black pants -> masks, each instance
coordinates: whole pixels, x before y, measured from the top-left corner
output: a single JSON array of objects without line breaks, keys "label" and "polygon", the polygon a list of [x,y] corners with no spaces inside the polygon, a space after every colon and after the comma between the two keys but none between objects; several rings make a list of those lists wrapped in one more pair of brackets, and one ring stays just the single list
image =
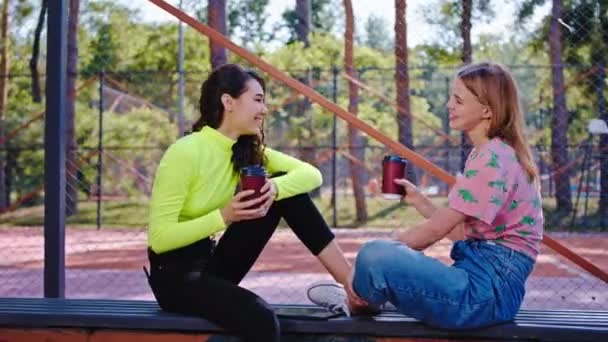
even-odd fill
[{"label": "black pants", "polygon": [[239,336],[246,341],[263,341],[272,342],[280,340],[280,330],[278,320],[271,306],[254,293],[238,285],[253,265],[275,230],[282,216],[297,236],[313,254],[318,255],[335,237],[308,195],[304,194],[275,202],[271,207],[265,217],[253,220],[237,222],[229,226],[217,244],[207,238],[186,247],[160,254],[148,251],[151,269],[149,282],[159,304],[163,310],[200,316]]}]

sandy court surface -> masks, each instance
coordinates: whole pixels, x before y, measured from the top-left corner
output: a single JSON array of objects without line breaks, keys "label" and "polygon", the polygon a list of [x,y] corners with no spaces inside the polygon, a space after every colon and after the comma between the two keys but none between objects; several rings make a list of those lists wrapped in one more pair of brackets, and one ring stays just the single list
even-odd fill
[{"label": "sandy court surface", "polygon": [[[147,264],[146,251],[146,231],[134,229],[78,229],[66,228],[66,294],[73,297],[152,299],[143,276],[142,267]],[[275,234],[243,284],[275,303],[282,302],[305,303],[304,290],[312,281],[329,278],[321,265],[306,249],[289,230],[281,229]],[[527,306],[570,308],[581,307],[608,310],[608,286],[543,246],[532,277],[528,280],[528,293],[526,299]],[[40,296],[42,292],[43,232],[41,228],[0,228],[0,296]],[[553,233],[552,236],[602,269],[608,271],[608,234],[585,234]],[[366,241],[390,238],[390,230],[366,229],[335,229],[338,242],[350,260],[354,260],[356,253]],[[449,264],[450,241],[441,241],[424,253]]]},{"label": "sandy court surface", "polygon": [[[146,231],[137,229],[66,229],[66,265],[71,268],[94,269],[139,269],[147,263],[146,252]],[[324,273],[324,269],[288,229],[282,229],[276,232],[254,267],[255,271],[307,272]],[[10,267],[25,268],[38,268],[43,265],[44,251],[44,241],[42,228],[0,228],[0,268]],[[554,233],[552,236],[575,252],[589,260],[602,269],[608,271],[608,234],[592,233],[588,234]],[[365,242],[376,239],[389,239],[391,235],[389,230],[369,229],[335,229],[336,236],[341,247],[349,259],[353,260],[357,252]],[[540,276],[574,276],[581,271],[575,266],[544,246],[537,262],[534,274]],[[450,242],[443,240],[427,250],[425,254],[435,257],[449,264]]]}]

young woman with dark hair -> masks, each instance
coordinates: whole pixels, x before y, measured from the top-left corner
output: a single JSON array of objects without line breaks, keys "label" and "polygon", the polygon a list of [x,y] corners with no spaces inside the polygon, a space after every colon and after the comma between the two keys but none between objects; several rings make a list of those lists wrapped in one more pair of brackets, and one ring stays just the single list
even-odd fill
[{"label": "young woman with dark hair", "polygon": [[[278,225],[279,219],[283,218],[302,242],[320,261],[337,282],[345,284],[351,268],[334,239],[333,234],[307,193],[321,185],[322,177],[316,167],[264,146],[263,124],[266,113],[264,80],[255,73],[233,64],[226,64],[214,70],[202,84],[200,100],[200,119],[194,124],[192,133],[180,139],[169,147],[158,166],[152,192],[148,240],[151,271],[148,280],[159,304],[163,310],[200,316],[249,341],[280,341],[280,331],[277,318],[272,308],[260,297],[239,285],[256,260]],[[262,165],[271,176],[262,189],[263,195],[256,199],[247,199],[253,191],[237,191],[240,168],[251,165]],[[221,238],[216,242],[213,235],[223,231]]]}]

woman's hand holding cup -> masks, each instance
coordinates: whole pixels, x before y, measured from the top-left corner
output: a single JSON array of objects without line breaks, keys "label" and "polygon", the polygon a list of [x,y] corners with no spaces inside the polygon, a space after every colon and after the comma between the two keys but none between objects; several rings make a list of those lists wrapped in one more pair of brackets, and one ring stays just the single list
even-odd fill
[{"label": "woman's hand holding cup", "polygon": [[265,216],[267,209],[260,205],[267,199],[265,195],[252,198],[251,197],[256,192],[253,190],[245,190],[237,193],[225,207],[220,210],[220,212],[226,225],[230,225],[232,223],[246,220],[250,220]]},{"label": "woman's hand holding cup", "polygon": [[270,179],[266,179],[266,182],[260,191],[264,200],[260,208],[264,209],[264,216],[265,216],[275,200],[277,195],[277,191],[276,184]]},{"label": "woman's hand holding cup", "polygon": [[403,197],[404,202],[408,204],[412,205],[419,201],[424,196],[418,189],[415,185],[406,179],[395,179],[394,182],[399,185],[405,188],[405,194]]},{"label": "woman's hand holding cup", "polygon": [[277,192],[275,183],[271,179],[266,179],[265,183],[259,190],[260,195],[256,196],[256,190],[250,189],[238,192],[233,198],[221,211],[224,222],[228,225],[234,222],[256,219],[266,216],[275,199]]}]

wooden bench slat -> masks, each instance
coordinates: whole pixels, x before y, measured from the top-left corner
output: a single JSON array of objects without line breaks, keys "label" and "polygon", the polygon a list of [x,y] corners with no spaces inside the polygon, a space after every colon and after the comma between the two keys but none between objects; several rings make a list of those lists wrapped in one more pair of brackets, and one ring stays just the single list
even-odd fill
[{"label": "wooden bench slat", "polygon": [[[312,313],[325,311],[324,309],[306,305],[276,305],[278,312],[284,314],[280,316],[282,328],[286,333],[309,334],[353,334],[388,337],[468,338],[499,339],[532,339],[548,341],[608,341],[608,312],[594,311],[560,310],[547,311],[537,310],[521,310],[514,322],[507,323],[482,329],[463,331],[453,331],[433,328],[420,323],[395,311],[385,311],[380,315],[372,317],[342,317],[325,320],[312,320],[290,317],[289,312],[299,313],[303,311]],[[222,329],[203,319],[160,311],[156,301],[139,301],[84,299],[10,298],[0,298],[0,326],[32,328],[75,328],[120,329],[158,331],[164,330],[175,331],[221,333]]]},{"label": "wooden bench slat", "polygon": [[[15,305],[21,308],[29,306],[34,307],[66,307],[66,301],[69,302],[69,307],[82,307],[87,308],[92,306],[102,308],[106,307],[142,309],[151,308],[149,309],[158,310],[158,304],[154,301],[139,301],[106,299],[60,299],[38,298],[0,298],[1,305],[0,310],[8,305]],[[523,309],[518,313],[518,317],[522,317],[532,315],[536,317],[540,316],[547,317],[565,316],[571,317],[580,315],[584,317],[594,317],[608,319],[608,311],[570,310],[537,310]],[[283,305],[272,305],[278,308],[285,308],[306,309],[317,308],[316,306],[308,305]],[[392,314],[401,315],[394,311],[386,311],[386,314]]]}]

